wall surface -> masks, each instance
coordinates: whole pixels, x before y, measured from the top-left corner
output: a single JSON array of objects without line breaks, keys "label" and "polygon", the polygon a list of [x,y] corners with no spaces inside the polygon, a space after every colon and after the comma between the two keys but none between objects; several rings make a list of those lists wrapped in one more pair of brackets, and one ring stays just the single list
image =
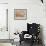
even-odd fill
[{"label": "wall surface", "polygon": [[8,0],[0,0],[0,3],[8,3]]},{"label": "wall surface", "polygon": [[[46,16],[44,14],[44,7],[41,2],[40,0],[11,0],[13,1],[10,0],[9,3],[9,28],[11,29],[9,29],[11,32],[12,33],[17,30],[20,30],[18,31],[23,30],[27,30],[27,22],[32,23],[34,22],[39,23],[45,27],[46,22],[45,24]],[[27,9],[27,20],[14,20],[14,9]]]},{"label": "wall surface", "polygon": [[[46,41],[46,35],[45,37],[46,31],[46,22],[45,9],[45,4],[42,4],[40,0],[10,0],[9,3],[9,29],[11,38],[15,38],[13,36],[15,31],[18,31],[16,30],[20,31],[27,30],[27,23],[40,23],[42,26],[42,28],[43,32],[42,30],[43,34],[45,43]],[[27,9],[27,20],[14,20],[14,9]]]},{"label": "wall surface", "polygon": [[[6,28],[6,25],[7,21],[6,23],[7,16],[6,12],[7,10],[5,9],[8,9],[8,5],[6,4],[1,4],[4,3],[8,3],[8,0],[0,0],[0,28]],[[0,39],[9,39],[9,31],[8,33],[5,29],[1,31],[0,29]],[[12,46],[11,43],[0,43],[0,46]]]},{"label": "wall surface", "polygon": [[9,32],[6,31],[7,29],[6,30],[7,26],[7,14],[8,4],[4,4],[0,3],[0,39],[9,39]]}]

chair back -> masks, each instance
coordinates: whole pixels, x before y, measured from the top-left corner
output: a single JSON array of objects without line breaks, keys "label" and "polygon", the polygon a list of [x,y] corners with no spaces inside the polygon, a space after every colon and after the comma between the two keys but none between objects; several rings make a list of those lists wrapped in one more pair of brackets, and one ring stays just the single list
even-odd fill
[{"label": "chair back", "polygon": [[32,34],[37,35],[40,31],[40,24],[33,23],[31,24],[27,23],[27,29],[28,33],[32,35]]}]

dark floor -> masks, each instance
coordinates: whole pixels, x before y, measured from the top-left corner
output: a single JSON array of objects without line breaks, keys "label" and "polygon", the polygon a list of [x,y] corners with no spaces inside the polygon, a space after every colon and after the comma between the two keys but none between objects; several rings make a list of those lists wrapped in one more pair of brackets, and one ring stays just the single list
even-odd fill
[{"label": "dark floor", "polygon": [[[22,42],[21,45],[18,46],[31,46],[31,43]],[[32,46],[38,46],[44,46],[41,44],[35,44]]]}]

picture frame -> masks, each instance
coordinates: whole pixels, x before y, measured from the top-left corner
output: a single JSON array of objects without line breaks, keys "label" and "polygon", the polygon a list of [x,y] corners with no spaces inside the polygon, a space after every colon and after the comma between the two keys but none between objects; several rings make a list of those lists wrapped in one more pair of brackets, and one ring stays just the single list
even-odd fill
[{"label": "picture frame", "polygon": [[27,9],[14,9],[14,20],[26,20],[27,18]]}]

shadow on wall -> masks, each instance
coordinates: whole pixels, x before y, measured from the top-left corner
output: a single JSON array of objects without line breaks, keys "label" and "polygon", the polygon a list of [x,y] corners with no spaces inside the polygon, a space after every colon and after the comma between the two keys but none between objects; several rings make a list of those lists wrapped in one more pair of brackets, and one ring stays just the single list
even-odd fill
[{"label": "shadow on wall", "polygon": [[42,45],[45,46],[44,43],[43,31],[43,27],[44,26],[40,25],[40,38],[42,41]]}]

